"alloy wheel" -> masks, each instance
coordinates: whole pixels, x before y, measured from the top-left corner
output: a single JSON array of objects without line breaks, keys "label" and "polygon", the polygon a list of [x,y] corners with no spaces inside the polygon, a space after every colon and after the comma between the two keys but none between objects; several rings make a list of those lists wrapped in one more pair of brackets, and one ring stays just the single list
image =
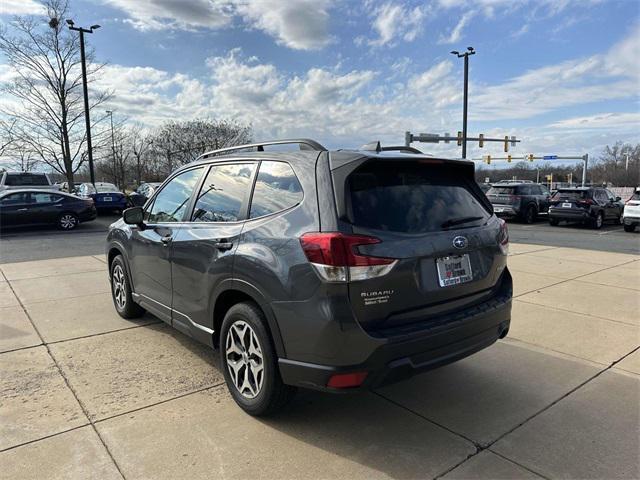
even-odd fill
[{"label": "alloy wheel", "polygon": [[231,325],[227,333],[225,344],[225,352],[227,367],[234,385],[238,392],[246,398],[250,399],[254,398],[260,393],[264,378],[264,364],[262,350],[257,335],[248,323],[238,320]]},{"label": "alloy wheel", "polygon": [[64,214],[60,219],[60,225],[63,229],[67,230],[72,229],[76,226],[77,222],[77,221],[76,217],[70,214]]},{"label": "alloy wheel", "polygon": [[119,310],[123,310],[126,305],[126,282],[123,270],[120,265],[116,265],[113,270],[112,276],[113,288],[113,293],[114,299]]},{"label": "alloy wheel", "polygon": [[603,224],[603,215],[600,213],[599,213],[596,218],[596,226],[597,228],[601,228]]}]

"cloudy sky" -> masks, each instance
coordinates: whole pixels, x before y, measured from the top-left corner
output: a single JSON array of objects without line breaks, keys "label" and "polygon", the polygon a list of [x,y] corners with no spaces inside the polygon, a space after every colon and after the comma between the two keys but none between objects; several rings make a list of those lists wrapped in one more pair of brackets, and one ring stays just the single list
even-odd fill
[{"label": "cloudy sky", "polygon": [[[461,130],[462,62],[448,52],[474,46],[478,53],[471,58],[469,134],[516,135],[524,141],[513,152],[515,156],[529,152],[552,154],[598,153],[604,145],[621,141],[640,142],[640,2],[633,0],[380,0],[72,0],[75,22],[81,25],[101,24],[102,28],[88,38],[100,59],[110,63],[100,82],[116,92],[110,107],[120,116],[152,126],[165,120],[198,117],[232,118],[253,125],[256,139],[302,136],[314,138],[330,147],[353,147],[378,138],[389,144],[402,142],[405,131],[443,133]],[[0,0],[0,20],[9,22],[11,15],[38,11],[33,0]],[[459,150],[452,145],[421,145],[427,151],[459,156]],[[483,149],[471,148],[471,155],[502,152],[498,144]]]}]

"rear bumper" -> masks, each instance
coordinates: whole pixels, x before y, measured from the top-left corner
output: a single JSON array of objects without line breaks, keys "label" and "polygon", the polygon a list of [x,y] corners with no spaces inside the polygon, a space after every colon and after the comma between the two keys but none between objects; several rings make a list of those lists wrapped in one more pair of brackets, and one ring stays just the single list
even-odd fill
[{"label": "rear bumper", "polygon": [[581,211],[574,209],[562,209],[550,208],[548,214],[548,218],[552,219],[572,221],[584,221],[592,218],[589,211]]},{"label": "rear bumper", "polygon": [[626,225],[640,225],[640,216],[632,216],[626,215],[628,216],[623,216],[623,223]]},{"label": "rear bumper", "polygon": [[513,205],[501,205],[493,204],[494,213],[499,217],[513,217],[518,216],[520,212],[518,207],[514,207]]},{"label": "rear bumper", "polygon": [[[324,391],[339,392],[368,389],[399,381],[420,373],[445,365],[466,357],[487,347],[506,335],[509,329],[511,314],[511,293],[509,284],[509,292],[487,302],[455,315],[446,322],[433,326],[431,321],[426,321],[422,327],[398,328],[387,337],[385,342],[377,347],[365,362],[357,365],[339,366],[321,365],[286,359],[279,359],[279,368],[284,383],[292,385]],[[336,389],[327,387],[328,381],[335,373],[367,372],[367,376],[361,387],[345,389]]]}]

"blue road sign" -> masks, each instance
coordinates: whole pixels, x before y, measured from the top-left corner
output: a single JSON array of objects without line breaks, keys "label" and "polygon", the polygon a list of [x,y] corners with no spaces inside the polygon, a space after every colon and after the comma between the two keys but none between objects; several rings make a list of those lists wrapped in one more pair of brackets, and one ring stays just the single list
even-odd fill
[{"label": "blue road sign", "polygon": [[553,160],[557,159],[557,155],[545,155],[544,157],[543,155],[543,160]]}]

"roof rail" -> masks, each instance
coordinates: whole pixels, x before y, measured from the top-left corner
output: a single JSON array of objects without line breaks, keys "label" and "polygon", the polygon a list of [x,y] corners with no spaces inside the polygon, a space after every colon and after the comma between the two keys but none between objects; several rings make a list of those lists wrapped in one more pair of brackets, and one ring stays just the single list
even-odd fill
[{"label": "roof rail", "polygon": [[386,151],[397,151],[410,153],[421,154],[425,154],[417,149],[413,147],[407,146],[390,146],[382,147],[379,141],[373,141],[362,146],[359,150],[368,151],[373,151],[377,152]]},{"label": "roof rail", "polygon": [[323,151],[327,150],[326,148],[314,140],[301,138],[303,139],[289,139],[247,144],[224,148],[206,152],[199,157],[205,159],[213,156],[222,155],[239,150],[243,150],[251,148],[255,148],[258,151],[264,151],[264,146],[276,145],[297,144],[300,146],[300,150]]}]

